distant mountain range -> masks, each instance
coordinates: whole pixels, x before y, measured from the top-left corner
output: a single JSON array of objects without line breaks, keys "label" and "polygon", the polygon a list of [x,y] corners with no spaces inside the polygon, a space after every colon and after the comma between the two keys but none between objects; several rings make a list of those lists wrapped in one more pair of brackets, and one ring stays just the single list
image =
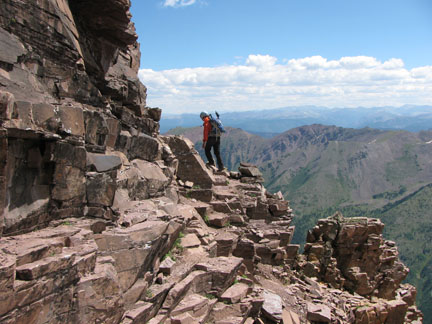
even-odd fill
[{"label": "distant mountain range", "polygon": [[[347,108],[331,108],[312,106],[287,107],[274,109],[255,111],[227,112],[219,112],[224,125],[236,128],[240,128],[248,132],[266,137],[270,137],[296,127],[305,125],[318,124],[331,125],[348,128],[362,128],[367,127],[386,130],[406,130],[415,132],[425,130],[432,129],[432,106],[422,106],[406,105],[401,107]],[[202,124],[198,114],[166,115],[164,113],[161,123],[161,133],[164,133],[173,128],[178,127],[192,127]],[[214,114],[214,111],[207,111]]]},{"label": "distant mountain range", "polygon": [[[235,170],[241,161],[253,163],[259,166],[266,179],[266,187],[272,192],[282,191],[286,199],[290,201],[296,215],[294,219],[296,227],[294,240],[298,243],[304,242],[307,230],[313,227],[317,219],[329,216],[339,209],[345,216],[365,216],[381,218],[385,223],[386,238],[396,241],[403,259],[410,269],[409,281],[417,286],[419,304],[426,317],[432,320],[432,297],[430,293],[432,281],[432,131],[410,132],[402,130],[392,131],[367,128],[358,129],[314,124],[291,129],[271,138],[264,138],[237,128],[227,127],[227,133],[223,135],[221,148],[224,161],[228,168]],[[186,128],[179,127],[169,132],[183,135],[191,139],[201,153],[202,127]]]}]

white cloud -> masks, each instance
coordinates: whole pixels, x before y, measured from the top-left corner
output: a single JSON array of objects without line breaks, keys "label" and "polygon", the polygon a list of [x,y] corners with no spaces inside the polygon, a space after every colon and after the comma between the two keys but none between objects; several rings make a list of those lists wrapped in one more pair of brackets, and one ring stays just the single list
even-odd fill
[{"label": "white cloud", "polygon": [[342,57],[339,61],[341,65],[342,66],[348,69],[356,69],[363,68],[367,69],[370,68],[374,68],[380,65],[381,63],[376,59],[372,57],[361,56],[358,56],[354,57]]},{"label": "white cloud", "polygon": [[193,4],[197,1],[195,0],[165,0],[163,6],[166,7],[177,7],[188,6]]},{"label": "white cloud", "polygon": [[276,58],[269,55],[249,55],[246,61],[246,65],[255,66],[258,68],[264,68],[274,66],[277,60]]},{"label": "white cloud", "polygon": [[167,113],[197,112],[208,106],[216,107],[220,110],[240,110],[273,108],[294,105],[317,105],[333,107],[378,106],[384,105],[432,104],[432,66],[417,67],[410,70],[405,68],[402,60],[394,58],[384,62],[372,57],[359,56],[355,57],[343,57],[338,60],[331,60],[318,56],[286,60],[282,60],[283,64],[278,64],[278,59],[269,55],[249,55],[243,64],[214,67],[204,67],[154,71],[150,69],[139,70],[139,78],[148,87],[147,100],[148,106],[159,107]]}]

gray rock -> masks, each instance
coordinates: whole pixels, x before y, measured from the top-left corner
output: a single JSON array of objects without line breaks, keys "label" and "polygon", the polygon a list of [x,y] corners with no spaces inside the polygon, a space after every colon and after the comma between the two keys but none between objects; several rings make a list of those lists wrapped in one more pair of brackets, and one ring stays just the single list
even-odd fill
[{"label": "gray rock", "polygon": [[121,160],[118,156],[114,155],[109,155],[93,153],[87,153],[87,166],[90,170],[91,171],[104,172],[109,171],[120,168],[122,164]]},{"label": "gray rock", "polygon": [[254,177],[259,178],[257,177],[262,177],[262,173],[260,172],[256,166],[252,166],[246,167],[242,166],[240,167],[239,168],[239,172],[240,172],[242,176],[250,177]]},{"label": "gray rock", "polygon": [[263,313],[265,317],[272,321],[276,323],[278,323],[282,320],[283,306],[282,300],[280,296],[264,289],[263,293],[264,303],[262,307]]}]

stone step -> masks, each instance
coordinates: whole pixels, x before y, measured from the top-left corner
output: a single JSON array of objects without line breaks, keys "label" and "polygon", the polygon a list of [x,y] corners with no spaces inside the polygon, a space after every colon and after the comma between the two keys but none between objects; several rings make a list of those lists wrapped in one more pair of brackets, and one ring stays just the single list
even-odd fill
[{"label": "stone step", "polygon": [[224,213],[215,212],[211,212],[207,214],[206,221],[210,226],[212,226],[220,228],[227,226],[229,223],[229,215],[228,215]]},{"label": "stone step", "polygon": [[223,256],[227,257],[232,255],[233,250],[234,250],[236,245],[239,238],[239,236],[234,233],[230,232],[220,232],[215,238],[216,243],[217,241],[217,256]]},{"label": "stone step", "polygon": [[180,189],[180,194],[189,199],[195,199],[199,201],[206,202],[210,202],[213,198],[213,190],[211,189],[198,189],[191,188],[193,189],[181,190]]},{"label": "stone step", "polygon": [[162,307],[164,311],[168,313],[175,308],[182,299],[190,291],[196,293],[203,293],[211,289],[211,274],[201,270],[197,270],[192,272],[185,278],[176,284],[169,292],[164,302]]},{"label": "stone step", "polygon": [[170,315],[171,319],[171,323],[185,323],[187,315],[193,320],[191,323],[204,323],[213,307],[217,301],[216,299],[210,299],[201,295],[197,294],[192,294],[187,296],[172,310]]},{"label": "stone step", "polygon": [[214,193],[214,198],[220,200],[224,201],[234,199],[238,199],[238,193],[234,192],[231,187],[224,185],[226,186],[218,186],[213,189]]},{"label": "stone step", "polygon": [[24,280],[28,281],[37,279],[46,275],[53,275],[57,272],[69,269],[71,267],[75,260],[76,255],[67,253],[62,253],[62,254],[50,257],[45,258],[31,263],[27,263],[16,268],[16,278],[20,280]]},{"label": "stone step", "polygon": [[234,304],[239,302],[249,294],[252,290],[249,286],[249,285],[242,283],[237,283],[230,287],[221,295],[220,300],[225,303]]},{"label": "stone step", "polygon": [[218,201],[214,201],[210,202],[210,204],[215,212],[225,213],[228,214],[233,213],[233,211],[228,203],[224,201],[216,200]]},{"label": "stone step", "polygon": [[139,302],[135,304],[134,308],[126,312],[123,319],[122,324],[135,324],[146,323],[151,317],[151,311],[153,307],[153,305],[154,304],[146,302],[140,301]]},{"label": "stone step", "polygon": [[242,265],[243,259],[241,258],[235,257],[219,257],[211,258],[206,261],[196,264],[194,268],[198,270],[201,270],[212,274],[211,289],[218,297],[229,287],[233,284],[236,276],[238,272]]},{"label": "stone step", "polygon": [[200,201],[196,201],[189,200],[188,203],[189,205],[194,207],[195,209],[203,218],[206,213],[208,209],[209,211],[210,206],[208,203]]}]

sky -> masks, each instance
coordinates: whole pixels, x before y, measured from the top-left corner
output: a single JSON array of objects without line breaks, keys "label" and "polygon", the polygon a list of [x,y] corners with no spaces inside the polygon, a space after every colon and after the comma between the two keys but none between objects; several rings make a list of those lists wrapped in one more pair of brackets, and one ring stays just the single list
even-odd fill
[{"label": "sky", "polygon": [[147,88],[147,106],[160,107],[165,114],[195,113],[203,110],[238,111],[309,105],[332,107],[356,107],[399,106],[407,104],[422,105],[432,105],[432,0],[199,0],[131,0],[132,20],[135,24],[141,51],[140,79]]}]

